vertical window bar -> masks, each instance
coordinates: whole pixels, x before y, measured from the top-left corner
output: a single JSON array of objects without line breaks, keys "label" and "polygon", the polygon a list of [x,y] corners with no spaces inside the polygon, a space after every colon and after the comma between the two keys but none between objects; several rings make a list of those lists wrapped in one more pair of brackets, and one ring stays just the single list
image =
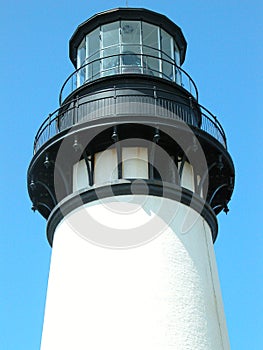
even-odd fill
[{"label": "vertical window bar", "polygon": [[122,22],[120,19],[119,24],[120,26],[119,31],[119,39],[120,55],[120,62],[119,71],[120,69],[119,73],[121,74],[123,73],[122,69],[122,65],[123,61],[122,63],[123,58],[122,53],[123,52],[122,45]]},{"label": "vertical window bar", "polygon": [[99,66],[99,74],[98,78],[100,78],[102,76],[103,66],[103,48],[102,44],[103,42],[102,38],[103,34],[102,26],[100,26],[99,29],[99,59],[100,57]]},{"label": "vertical window bar", "polygon": [[119,33],[118,44],[119,49],[118,52],[118,72],[120,75],[121,71],[121,22],[119,19],[118,24],[119,22],[119,28],[118,35]]},{"label": "vertical window bar", "polygon": [[159,77],[162,77],[162,66],[161,51],[161,30],[159,26],[158,29],[158,48],[159,64]]},{"label": "vertical window bar", "polygon": [[176,66],[175,67],[176,63],[175,52],[175,47],[174,40],[175,39],[171,38],[171,51],[172,57],[171,55],[173,62],[173,67],[172,69],[173,79],[172,79],[174,83],[176,80],[176,70],[175,72]]},{"label": "vertical window bar", "polygon": [[86,34],[85,39],[85,62],[84,60],[85,68],[85,79],[87,83],[88,80],[88,75],[89,65],[87,65],[88,61],[87,58],[88,60],[88,37]]},{"label": "vertical window bar", "polygon": [[141,72],[142,74],[146,73],[144,71],[144,64],[143,59],[144,61],[142,46],[143,41],[142,36],[142,21],[140,21],[140,43],[139,41],[140,46],[140,50],[141,64]]}]

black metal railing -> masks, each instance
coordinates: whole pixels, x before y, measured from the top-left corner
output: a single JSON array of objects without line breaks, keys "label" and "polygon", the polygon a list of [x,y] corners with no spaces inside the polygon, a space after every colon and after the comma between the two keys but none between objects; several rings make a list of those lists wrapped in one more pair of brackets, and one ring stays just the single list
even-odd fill
[{"label": "black metal railing", "polygon": [[183,102],[181,96],[178,101],[178,95],[169,93],[169,98],[164,97],[166,91],[148,87],[144,88],[144,94],[140,93],[135,89],[132,94],[130,86],[129,88],[113,88],[99,91],[96,94],[92,93],[70,101],[62,106],[47,117],[40,127],[36,135],[34,143],[34,153],[49,140],[61,132],[69,129],[75,125],[106,117],[123,116],[157,116],[183,122],[190,126],[194,126],[206,132],[222,144],[227,149],[226,137],[223,129],[217,118],[210,113],[206,108],[196,103],[193,104],[191,97]]},{"label": "black metal railing", "polygon": [[187,90],[198,101],[198,91],[195,83],[187,72],[180,67],[176,65],[172,59],[168,59],[157,57],[152,55],[128,53],[124,53],[98,58],[93,60],[83,65],[69,76],[64,83],[59,94],[59,101],[60,106],[72,92],[78,88],[88,83],[100,78],[113,75],[126,74],[141,74],[159,77],[171,81]]}]

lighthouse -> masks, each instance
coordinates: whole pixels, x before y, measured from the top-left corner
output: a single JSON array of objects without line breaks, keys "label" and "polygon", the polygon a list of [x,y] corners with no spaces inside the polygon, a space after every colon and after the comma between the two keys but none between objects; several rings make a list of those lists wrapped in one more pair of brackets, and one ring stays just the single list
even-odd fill
[{"label": "lighthouse", "polygon": [[120,349],[153,350],[230,350],[213,246],[218,234],[217,215],[222,211],[227,212],[234,186],[234,166],[227,148],[226,136],[218,119],[200,103],[197,86],[191,77],[182,67],[185,59],[187,44],[181,29],[164,15],[146,9],[130,8],[119,8],[97,14],[78,26],[69,41],[69,54],[74,70],[62,86],[59,96],[59,107],[44,120],[35,136],[33,157],[28,170],[28,190],[33,210],[37,210],[47,221],[47,238],[52,250],[41,346],[41,350],[73,349],[84,350]]}]

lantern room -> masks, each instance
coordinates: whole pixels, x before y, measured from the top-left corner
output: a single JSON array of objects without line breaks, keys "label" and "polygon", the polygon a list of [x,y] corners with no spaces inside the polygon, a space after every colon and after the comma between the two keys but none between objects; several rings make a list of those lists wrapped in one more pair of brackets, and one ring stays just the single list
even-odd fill
[{"label": "lantern room", "polygon": [[180,71],[176,71],[176,66],[180,66],[181,61],[179,48],[175,38],[165,30],[158,26],[144,21],[126,20],[119,20],[111,23],[103,24],[85,35],[83,39],[77,48],[78,87],[85,82],[91,81],[103,76],[128,73],[137,74],[145,74],[159,77],[173,81],[180,82]]}]

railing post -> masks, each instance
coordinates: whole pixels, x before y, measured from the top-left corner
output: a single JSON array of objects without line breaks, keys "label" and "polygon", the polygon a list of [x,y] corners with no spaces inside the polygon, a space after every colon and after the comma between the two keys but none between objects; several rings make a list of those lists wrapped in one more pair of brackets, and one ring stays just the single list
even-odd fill
[{"label": "railing post", "polygon": [[49,114],[48,119],[48,140],[50,137],[50,127],[51,121],[50,123],[51,118],[51,114]]},{"label": "railing post", "polygon": [[72,125],[75,125],[78,121],[78,113],[79,101],[79,97],[77,94],[76,99],[74,104],[73,115],[73,121]]},{"label": "railing post", "polygon": [[116,104],[117,100],[116,102],[117,98],[116,91],[116,87],[114,84],[114,116],[118,115],[117,114],[117,106]]},{"label": "railing post", "polygon": [[[192,125],[194,125],[193,114],[193,103],[192,98],[193,97],[189,96],[189,102],[190,110],[189,108],[190,112],[191,126]],[[190,120],[188,121],[189,123],[190,121]]]},{"label": "railing post", "polygon": [[227,147],[227,143],[225,133],[223,129],[216,116],[214,116],[214,118],[217,129],[221,135],[223,139],[226,149]]},{"label": "railing post", "polygon": [[189,100],[190,108],[193,109],[192,97],[190,96],[189,95]]},{"label": "railing post", "polygon": [[156,86],[153,87],[154,99],[154,110],[155,108],[154,113],[155,117],[157,114],[157,97],[158,99],[157,94]]},{"label": "railing post", "polygon": [[173,82],[177,83],[176,82],[176,65],[173,61],[172,65],[173,67]]},{"label": "railing post", "polygon": [[214,119],[217,129],[221,134],[225,142],[225,135],[224,130],[223,130],[221,125],[218,120],[216,116],[214,116]]},{"label": "railing post", "polygon": [[220,125],[219,125],[217,117],[214,115],[214,119],[215,125],[217,132],[218,133],[219,132],[223,138],[223,139],[225,143],[225,136],[222,132]]}]

